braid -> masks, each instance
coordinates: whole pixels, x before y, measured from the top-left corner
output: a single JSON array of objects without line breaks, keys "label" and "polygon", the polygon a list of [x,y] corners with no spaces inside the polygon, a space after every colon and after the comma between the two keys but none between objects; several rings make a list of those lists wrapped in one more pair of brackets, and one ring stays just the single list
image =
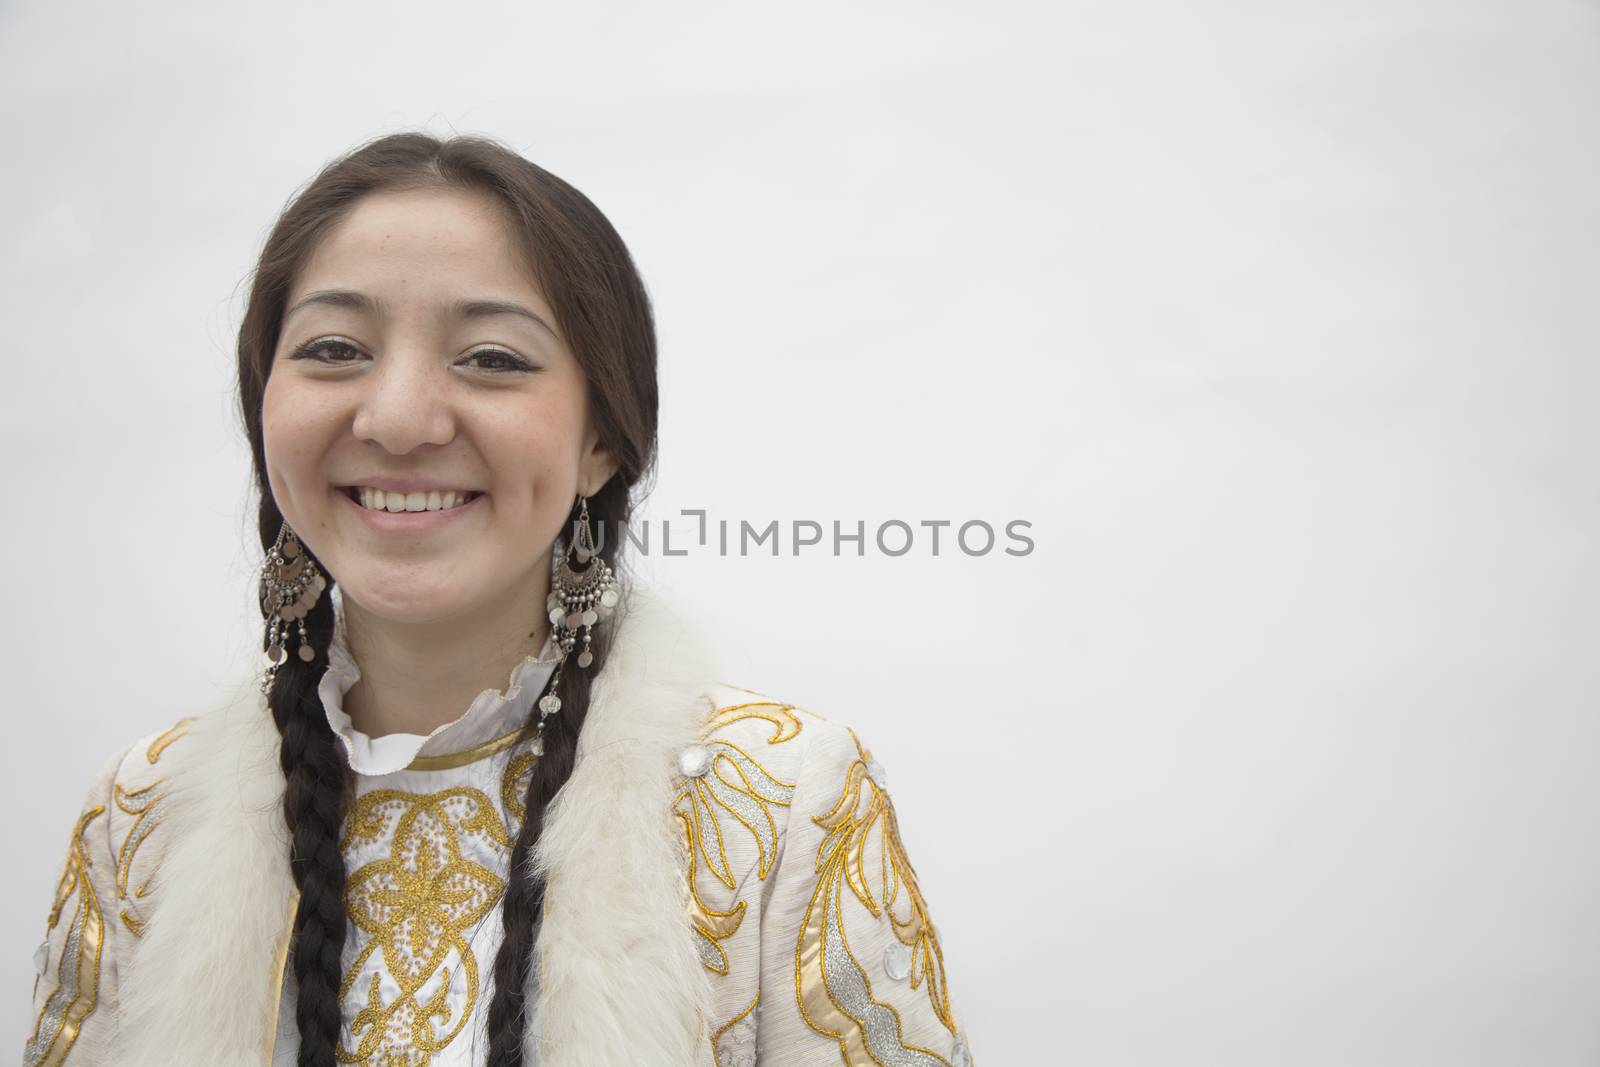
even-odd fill
[{"label": "braid", "polygon": [[[326,718],[317,687],[332,638],[334,615],[330,597],[320,597],[306,617],[307,635],[317,657],[308,663],[291,654],[281,663],[268,701],[281,736],[280,761],[285,777],[284,816],[291,837],[290,866],[300,896],[293,926],[291,965],[296,981],[295,1018],[300,1037],[298,1067],[334,1067],[342,1022],[339,988],[347,922],[343,899],[346,873],[340,842],[352,779]],[[507,886],[501,905],[504,939],[492,967],[494,992],[488,1010],[489,1063],[499,1067],[522,1067],[527,1021],[526,989],[532,964],[532,950],[542,911],[546,884],[529,876],[529,860],[542,832],[546,807],[574,772],[578,739],[588,710],[592,680],[608,660],[613,627],[597,628],[591,648],[595,659],[589,668],[578,668],[575,655],[567,658],[552,683],[562,699],[561,710],[544,722],[542,755],[535,762],[524,799],[524,817],[511,854]],[[600,550],[614,566],[620,545],[613,542]],[[539,721],[536,703],[525,727],[531,731]]]},{"label": "braid", "polygon": [[[522,1067],[524,1037],[527,1024],[526,988],[532,961],[534,934],[541,917],[546,883],[528,876],[529,857],[542,831],[546,807],[574,770],[578,736],[589,704],[590,672],[604,662],[604,653],[596,653],[596,663],[588,669],[577,667],[575,655],[563,664],[557,690],[562,696],[562,709],[546,721],[543,737],[543,753],[535,763],[524,801],[525,815],[511,854],[506,890],[502,900],[503,941],[493,965],[494,991],[488,1014],[489,1055],[486,1062],[501,1067]],[[600,648],[604,640],[597,632],[592,649]]]},{"label": "braid", "polygon": [[290,869],[300,895],[293,925],[291,964],[297,985],[295,1015],[300,1037],[298,1067],[333,1067],[341,1027],[340,974],[346,927],[344,904],[345,866],[339,843],[351,779],[327,721],[317,688],[334,627],[331,597],[322,596],[306,617],[307,635],[318,656],[309,664],[290,653],[281,664],[268,701],[281,736],[280,763],[285,776],[284,815],[291,839]]},{"label": "braid", "polygon": [[[274,500],[266,448],[266,394],[289,300],[303,268],[326,235],[367,195],[392,189],[473,190],[494,196],[506,207],[507,236],[519,247],[556,315],[563,339],[583,369],[595,427],[616,468],[589,501],[591,515],[621,539],[635,487],[644,490],[655,465],[658,421],[657,343],[650,298],[626,245],[604,214],[579,190],[496,141],[474,137],[440,139],[417,130],[380,137],[331,162],[294,198],[271,229],[255,268],[237,344],[238,403],[252,455],[262,548],[273,545],[283,519]],[[308,664],[291,655],[280,665],[267,700],[281,737],[280,758],[286,782],[283,810],[291,841],[290,868],[300,896],[291,935],[301,1066],[333,1067],[341,1029],[339,989],[346,931],[344,864],[339,846],[354,781],[322,709],[317,688],[335,622],[330,598],[320,597],[304,620],[315,658]],[[521,1067],[526,1016],[525,991],[545,890],[524,873],[542,832],[545,808],[574,772],[579,734],[588,710],[590,681],[605,664],[611,636],[601,626],[594,636],[590,669],[564,664],[557,679],[563,708],[544,724],[544,755],[536,760],[525,800],[526,810],[512,853],[512,876],[503,899],[504,942],[493,966],[495,992],[488,1008],[494,1067]],[[599,551],[616,570],[616,540]]]},{"label": "braid", "polygon": [[[506,889],[502,901],[503,940],[493,966],[494,990],[486,1021],[489,1044],[487,1063],[499,1067],[522,1067],[527,1018],[526,992],[536,932],[542,917],[546,882],[532,876],[529,860],[542,832],[546,807],[570,777],[575,767],[577,742],[589,708],[591,683],[606,664],[615,626],[597,627],[591,647],[595,659],[589,668],[578,668],[575,655],[565,660],[555,682],[562,702],[559,712],[546,719],[543,735],[543,753],[535,762],[524,800],[524,818],[511,855]],[[607,515],[627,514],[627,488],[613,483],[592,498],[604,529]],[[619,542],[603,543],[598,554],[618,570]],[[530,730],[537,721],[537,704],[529,719]],[[619,541],[623,519],[615,523]]]}]

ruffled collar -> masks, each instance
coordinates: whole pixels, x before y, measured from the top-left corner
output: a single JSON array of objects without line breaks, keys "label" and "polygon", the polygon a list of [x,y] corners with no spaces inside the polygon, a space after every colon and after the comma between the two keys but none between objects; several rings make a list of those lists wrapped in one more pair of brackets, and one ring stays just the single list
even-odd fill
[{"label": "ruffled collar", "polygon": [[485,689],[474,699],[462,715],[425,735],[394,733],[374,738],[356,729],[342,705],[344,696],[362,676],[348,648],[342,595],[336,582],[328,587],[335,614],[335,628],[329,651],[329,664],[317,686],[328,723],[339,740],[353,771],[375,777],[411,768],[419,760],[453,766],[452,756],[470,757],[479,748],[495,749],[492,743],[513,733],[527,720],[534,701],[539,697],[561,657],[551,634],[538,654],[527,656],[512,669],[505,690]]}]

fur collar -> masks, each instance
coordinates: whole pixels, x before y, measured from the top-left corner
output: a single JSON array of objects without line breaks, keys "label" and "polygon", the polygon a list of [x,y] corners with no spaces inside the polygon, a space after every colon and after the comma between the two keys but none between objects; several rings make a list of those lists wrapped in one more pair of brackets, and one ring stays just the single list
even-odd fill
[{"label": "fur collar", "polygon": [[[701,736],[715,675],[706,643],[659,597],[637,587],[629,589],[610,655],[594,684],[572,776],[553,801],[526,876],[540,871],[549,879],[535,957],[537,985],[525,1048],[539,1067],[620,1067],[642,1064],[683,1067],[706,1062],[705,1021],[712,991],[690,937],[681,832],[671,815],[677,754]],[[143,937],[119,964],[123,994],[119,1033],[126,1067],[200,1063],[246,1064],[270,1061],[295,890],[288,870],[277,732],[253,681],[230,704],[194,722],[183,760],[171,759],[164,818],[167,849],[151,896],[155,904]]]}]

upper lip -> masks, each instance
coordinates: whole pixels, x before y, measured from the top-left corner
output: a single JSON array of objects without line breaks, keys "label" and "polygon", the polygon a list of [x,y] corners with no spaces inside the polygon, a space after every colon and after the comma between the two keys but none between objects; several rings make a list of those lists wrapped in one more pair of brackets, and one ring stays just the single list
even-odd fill
[{"label": "upper lip", "polygon": [[390,492],[403,493],[436,491],[441,492],[454,491],[458,493],[480,491],[469,487],[452,485],[446,482],[425,480],[421,479],[374,476],[341,484],[341,488],[372,488]]}]

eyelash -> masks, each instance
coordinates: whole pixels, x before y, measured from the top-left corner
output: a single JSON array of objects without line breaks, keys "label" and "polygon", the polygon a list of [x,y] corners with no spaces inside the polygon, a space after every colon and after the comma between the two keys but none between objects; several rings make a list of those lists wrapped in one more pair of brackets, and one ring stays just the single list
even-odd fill
[{"label": "eyelash", "polygon": [[[320,338],[295,348],[290,359],[312,359],[331,366],[336,366],[356,362],[348,359],[329,360],[317,353],[333,349],[346,349],[359,353],[358,347],[348,341],[337,338]],[[504,349],[493,347],[474,349],[469,355],[468,359],[484,356],[500,357],[509,362],[510,366],[481,368],[493,374],[534,371],[537,367],[518,356]]]}]

